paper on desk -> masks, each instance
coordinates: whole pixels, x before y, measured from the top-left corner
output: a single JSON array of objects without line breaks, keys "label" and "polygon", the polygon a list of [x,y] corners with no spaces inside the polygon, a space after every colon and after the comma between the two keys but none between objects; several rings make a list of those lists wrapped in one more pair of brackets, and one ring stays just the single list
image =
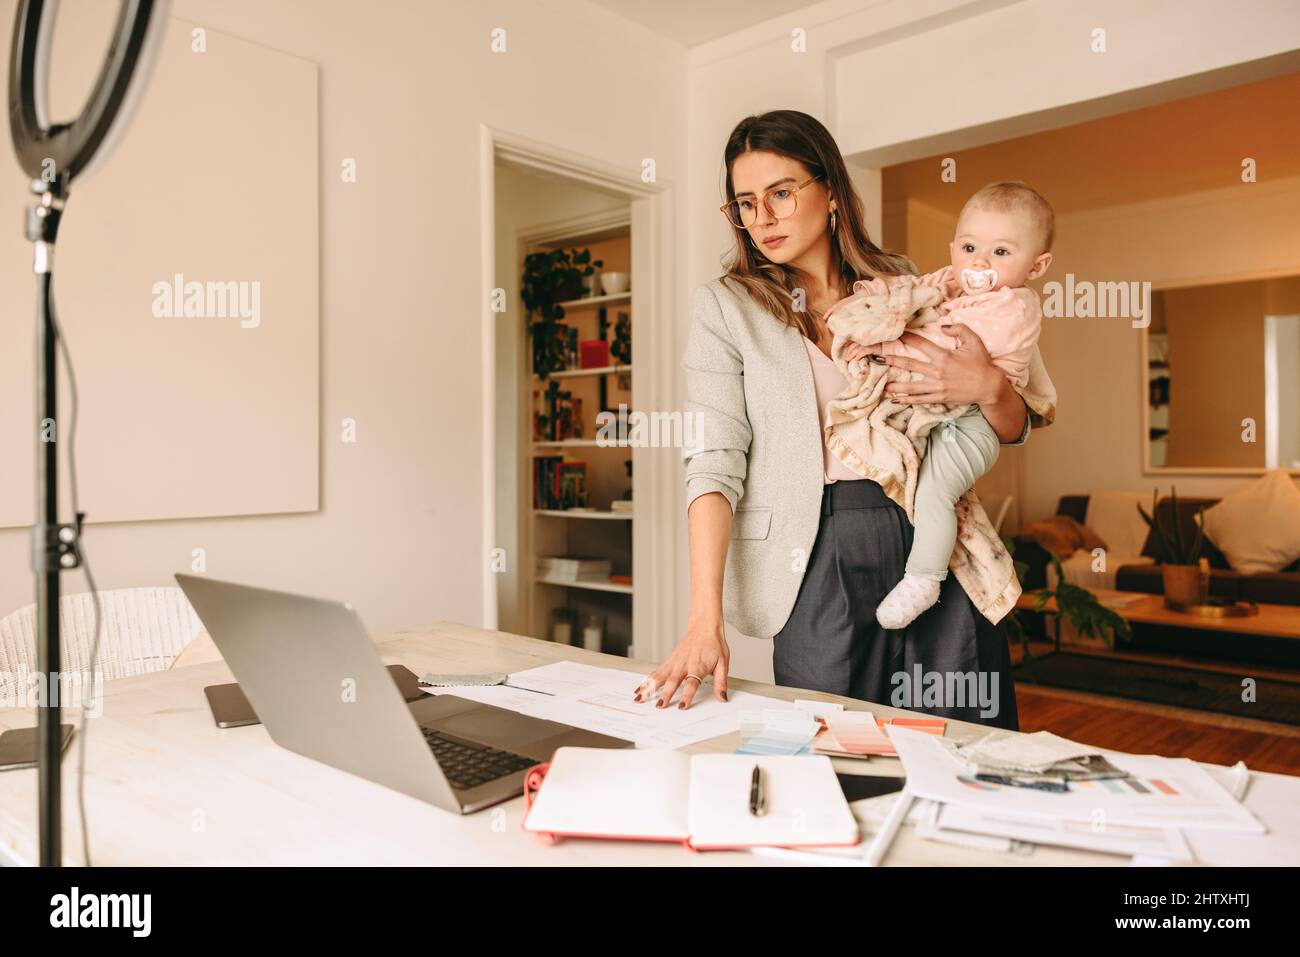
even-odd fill
[{"label": "paper on desk", "polygon": [[1243,800],[1249,785],[1249,770],[1243,761],[1239,761],[1229,769],[1213,765],[1204,766],[1206,771],[1237,800]]},{"label": "paper on desk", "polygon": [[747,709],[790,708],[789,702],[741,691],[729,691],[727,703],[716,700],[708,688],[697,694],[690,708],[683,710],[671,705],[659,708],[652,702],[634,702],[634,692],[646,677],[639,673],[564,661],[510,674],[510,686],[469,687],[424,689],[437,694],[446,693],[634,742],[638,748],[678,748],[739,730],[741,712]]},{"label": "paper on desk", "polygon": [[1179,860],[1189,859],[1194,856],[1178,828],[1144,827],[1114,824],[1098,829],[1095,822],[979,810],[961,806],[947,804],[941,805],[936,822],[938,827],[957,831],[999,836],[1045,845],[1070,847],[1101,852],[1128,855],[1144,854]]},{"label": "paper on desk", "polygon": [[796,698],[794,702],[794,708],[808,713],[818,718],[824,718],[831,714],[844,711],[843,703],[817,701],[810,699],[802,699]]},{"label": "paper on desk", "polygon": [[1102,750],[1105,756],[1117,767],[1131,775],[1130,779],[1071,782],[1067,793],[1058,793],[976,781],[962,762],[932,736],[902,727],[889,730],[906,770],[909,790],[921,797],[983,811],[1062,818],[1089,823],[1102,820],[1108,828],[1119,824],[1149,827],[1214,830],[1253,834],[1266,833],[1264,826],[1194,761],[1146,755],[1131,755]]},{"label": "paper on desk", "polygon": [[[862,844],[852,847],[834,847],[790,849],[782,848],[757,847],[748,849],[754,854],[781,858],[800,863],[828,866],[862,866],[871,839],[881,830],[902,792],[892,792],[885,794],[849,802],[849,807],[857,821]],[[918,825],[928,812],[929,802],[915,801],[903,823]]]},{"label": "paper on desk", "polygon": [[1009,853],[1015,851],[1025,852],[1032,851],[1032,847],[1013,839],[991,834],[970,832],[944,828],[937,823],[938,810],[943,806],[935,802],[917,800],[917,805],[925,809],[925,817],[915,825],[917,835],[927,840],[942,843],[1001,853]]},{"label": "paper on desk", "polygon": [[[827,866],[863,866],[865,853],[875,835],[879,833],[900,797],[902,792],[895,792],[850,802],[849,806],[858,823],[862,846],[850,848],[838,848],[834,847],[793,849],[757,847],[749,849],[755,854],[781,858],[800,863]],[[924,800],[916,800],[905,817],[904,824],[915,826],[918,834],[929,840],[996,851],[1012,851],[1014,844],[1012,840],[937,829],[932,823],[938,804]]]}]

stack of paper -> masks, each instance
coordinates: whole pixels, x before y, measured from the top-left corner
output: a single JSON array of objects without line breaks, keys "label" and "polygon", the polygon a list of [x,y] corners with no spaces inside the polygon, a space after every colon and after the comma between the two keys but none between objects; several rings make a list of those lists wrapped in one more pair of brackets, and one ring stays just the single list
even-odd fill
[{"label": "stack of paper", "polygon": [[1050,735],[1032,740],[1014,740],[1000,734],[990,736],[985,747],[953,749],[940,739],[904,727],[889,731],[906,770],[908,791],[939,804],[935,824],[940,828],[1113,853],[1151,855],[1179,860],[1192,857],[1182,832],[1190,830],[1258,834],[1266,832],[1262,824],[1234,797],[1192,760],[1104,751],[1104,758],[1124,773],[1125,777],[1069,781],[1065,789],[1056,792],[977,779],[960,755],[968,752],[1035,770],[1065,754],[1093,753],[1099,750]]}]

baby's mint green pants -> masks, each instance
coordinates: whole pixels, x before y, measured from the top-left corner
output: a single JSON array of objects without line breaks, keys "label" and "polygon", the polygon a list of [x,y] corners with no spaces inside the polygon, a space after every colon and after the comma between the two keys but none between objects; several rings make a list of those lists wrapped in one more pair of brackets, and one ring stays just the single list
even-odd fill
[{"label": "baby's mint green pants", "polygon": [[943,581],[948,576],[948,567],[957,537],[956,501],[996,462],[999,450],[999,439],[977,406],[972,406],[965,414],[937,425],[928,433],[926,454],[920,466],[915,502],[914,538],[906,566],[907,573],[935,581]]}]

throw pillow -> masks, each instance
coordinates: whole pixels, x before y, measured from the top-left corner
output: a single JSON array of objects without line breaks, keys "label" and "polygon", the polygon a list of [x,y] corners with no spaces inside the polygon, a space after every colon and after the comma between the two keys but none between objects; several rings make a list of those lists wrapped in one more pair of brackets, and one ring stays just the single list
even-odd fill
[{"label": "throw pillow", "polygon": [[1223,553],[1234,570],[1242,574],[1278,572],[1300,558],[1300,490],[1286,469],[1278,468],[1243,488],[1230,493],[1203,513],[1203,531]]}]

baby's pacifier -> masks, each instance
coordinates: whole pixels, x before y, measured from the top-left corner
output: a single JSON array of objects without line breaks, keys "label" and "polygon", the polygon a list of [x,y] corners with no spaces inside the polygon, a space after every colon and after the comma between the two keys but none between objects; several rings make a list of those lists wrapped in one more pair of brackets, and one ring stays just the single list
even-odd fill
[{"label": "baby's pacifier", "polygon": [[994,289],[998,282],[998,274],[995,269],[975,270],[965,267],[961,272],[961,282],[964,288],[972,293],[979,293],[988,292]]}]

